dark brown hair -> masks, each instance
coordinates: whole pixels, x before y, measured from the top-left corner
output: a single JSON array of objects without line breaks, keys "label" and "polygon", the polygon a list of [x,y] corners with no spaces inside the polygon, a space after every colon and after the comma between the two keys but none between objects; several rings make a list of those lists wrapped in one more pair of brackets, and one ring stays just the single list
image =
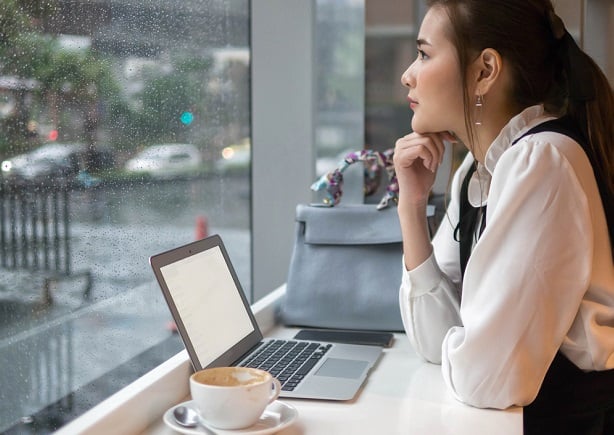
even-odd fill
[{"label": "dark brown hair", "polygon": [[[586,141],[582,145],[590,160],[597,179],[611,234],[613,225],[614,179],[614,94],[606,76],[592,59],[579,49],[576,57],[570,60],[561,46],[564,40],[553,22],[554,10],[550,0],[428,0],[428,7],[443,7],[450,19],[451,27],[448,36],[457,49],[460,67],[462,82],[467,83],[466,73],[469,65],[482,50],[489,48],[496,49],[510,67],[512,78],[511,100],[517,107],[518,111],[535,104],[543,104],[547,111],[557,116],[567,116]],[[465,85],[464,96],[465,122],[470,140],[475,137],[471,106],[473,102]],[[594,99],[576,98],[576,89],[588,87]],[[579,67],[580,62],[584,74],[579,78],[570,69]]]}]

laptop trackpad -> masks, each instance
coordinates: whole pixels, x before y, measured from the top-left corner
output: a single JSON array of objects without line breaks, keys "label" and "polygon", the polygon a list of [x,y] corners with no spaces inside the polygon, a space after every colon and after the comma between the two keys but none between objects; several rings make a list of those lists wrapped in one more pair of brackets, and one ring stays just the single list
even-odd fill
[{"label": "laptop trackpad", "polygon": [[333,358],[328,358],[317,371],[315,375],[319,376],[338,377],[353,379],[360,378],[369,364],[365,361],[361,361]]}]

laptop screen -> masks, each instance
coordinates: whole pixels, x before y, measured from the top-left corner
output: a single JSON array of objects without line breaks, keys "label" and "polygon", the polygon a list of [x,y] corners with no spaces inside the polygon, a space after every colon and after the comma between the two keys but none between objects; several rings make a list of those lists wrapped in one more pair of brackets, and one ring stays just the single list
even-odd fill
[{"label": "laptop screen", "polygon": [[176,322],[180,333],[193,360],[196,359],[195,368],[200,369],[216,363],[215,365],[231,363],[224,358],[218,360],[256,331],[257,327],[254,323],[241,290],[227,262],[226,254],[221,245],[205,246],[201,249],[197,243],[189,249],[185,247],[176,252],[164,253],[151,260],[155,270],[159,261],[159,279]]}]

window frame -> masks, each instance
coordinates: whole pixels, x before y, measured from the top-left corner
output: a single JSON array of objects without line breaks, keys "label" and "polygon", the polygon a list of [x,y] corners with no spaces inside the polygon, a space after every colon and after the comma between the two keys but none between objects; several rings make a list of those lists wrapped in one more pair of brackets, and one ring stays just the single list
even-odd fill
[{"label": "window frame", "polygon": [[[252,193],[251,203],[252,235],[252,279],[251,302],[255,302],[285,282],[294,239],[296,204],[311,201],[309,187],[315,177],[315,76],[313,58],[315,39],[315,20],[316,0],[268,0],[264,2],[252,1],[250,6],[251,22],[251,61],[252,167],[251,171]],[[292,38],[279,37],[290,34]]]}]

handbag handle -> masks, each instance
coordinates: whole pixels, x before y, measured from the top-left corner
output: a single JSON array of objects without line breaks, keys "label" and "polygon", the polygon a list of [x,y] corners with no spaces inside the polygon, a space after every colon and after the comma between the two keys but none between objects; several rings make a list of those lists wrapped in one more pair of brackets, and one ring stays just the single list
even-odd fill
[{"label": "handbag handle", "polygon": [[351,165],[360,161],[364,162],[365,169],[364,174],[364,188],[366,197],[376,191],[380,183],[382,168],[388,174],[389,182],[386,188],[386,192],[377,206],[378,211],[389,206],[391,202],[396,204],[398,200],[398,192],[399,188],[394,168],[393,159],[394,149],[389,149],[382,152],[367,149],[348,153],[343,160],[339,163],[338,167],[321,176],[317,181],[312,184],[311,189],[315,191],[325,190],[325,196],[322,201],[325,206],[332,207],[339,204],[343,193],[343,172]]}]

